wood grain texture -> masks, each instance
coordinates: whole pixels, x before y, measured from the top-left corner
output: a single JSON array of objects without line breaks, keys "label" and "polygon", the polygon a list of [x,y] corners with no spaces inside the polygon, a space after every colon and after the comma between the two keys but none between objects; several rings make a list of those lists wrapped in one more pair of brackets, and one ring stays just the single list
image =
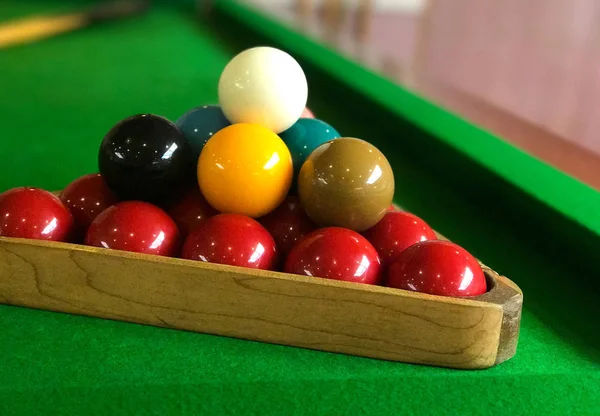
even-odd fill
[{"label": "wood grain texture", "polygon": [[[479,300],[497,304],[501,306],[503,310],[503,318],[496,360],[497,364],[507,360],[514,356],[516,352],[520,327],[521,314],[523,302],[523,294],[519,287],[507,278],[496,274],[492,283],[495,287],[483,295],[478,297]],[[495,274],[492,270],[482,264],[485,275],[488,276]]]},{"label": "wood grain texture", "polygon": [[[489,367],[513,356],[518,331],[506,330],[506,302],[520,310],[520,291],[509,281],[486,269],[486,275],[493,284],[492,290],[478,300],[447,298],[387,288],[265,271],[261,271],[68,244],[0,237],[0,302],[15,305],[164,327],[397,361],[467,369]],[[511,328],[519,321],[513,313]]]},{"label": "wood grain texture", "polygon": [[[523,306],[523,294],[520,288],[513,282],[507,278],[499,275],[480,261],[478,261],[488,279],[488,287],[494,288],[476,299],[493,303],[501,306],[503,310],[503,319],[498,351],[496,362],[498,364],[509,359],[516,354],[517,345],[519,336],[522,306]],[[438,239],[449,241],[446,237],[436,231],[434,231]],[[399,206],[395,205],[398,209],[402,209]]]}]

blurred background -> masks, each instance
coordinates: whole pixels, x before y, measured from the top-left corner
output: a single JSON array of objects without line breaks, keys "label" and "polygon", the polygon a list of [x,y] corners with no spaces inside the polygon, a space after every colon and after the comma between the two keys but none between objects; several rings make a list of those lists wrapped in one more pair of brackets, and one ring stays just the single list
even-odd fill
[{"label": "blurred background", "polygon": [[[600,118],[594,115],[600,104],[600,1],[595,0],[242,0],[288,25],[358,61],[422,96],[502,137],[522,149],[600,190]],[[47,10],[69,12],[103,2],[90,0],[0,2],[0,21],[5,22],[0,33],[0,49],[6,38],[6,25],[15,19]],[[200,12],[210,9],[211,0],[182,0],[174,3],[190,3]],[[133,18],[120,25],[136,25]],[[150,3],[166,5],[170,2],[157,0]]]},{"label": "blurred background", "polygon": [[248,0],[253,4],[270,14],[325,42],[411,89],[510,141],[522,149],[595,187],[600,189],[600,117],[595,116],[600,105],[600,2],[595,0],[288,0]]}]

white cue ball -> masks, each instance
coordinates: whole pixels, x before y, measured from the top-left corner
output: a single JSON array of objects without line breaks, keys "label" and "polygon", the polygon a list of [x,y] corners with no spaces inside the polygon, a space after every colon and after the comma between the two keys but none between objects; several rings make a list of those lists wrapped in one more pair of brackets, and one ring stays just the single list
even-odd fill
[{"label": "white cue ball", "polygon": [[292,126],[301,116],[307,103],[308,89],[306,77],[300,65],[292,56],[281,50],[270,47],[254,47],[238,54],[228,63],[221,75],[218,86],[219,102],[226,117],[231,123],[247,123],[260,124],[276,133],[280,133]]}]

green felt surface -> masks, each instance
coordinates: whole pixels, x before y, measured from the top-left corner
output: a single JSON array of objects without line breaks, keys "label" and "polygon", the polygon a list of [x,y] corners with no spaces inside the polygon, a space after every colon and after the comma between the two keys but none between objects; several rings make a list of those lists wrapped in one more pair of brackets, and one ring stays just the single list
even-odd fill
[{"label": "green felt surface", "polygon": [[[460,371],[373,360],[28,309],[0,305],[0,415],[179,414],[259,414],[264,415],[503,414],[594,415],[600,410],[599,296],[583,285],[568,259],[550,255],[519,223],[482,210],[463,192],[458,192],[454,182],[430,169],[382,131],[351,113],[340,86],[326,81],[316,68],[306,68],[311,88],[309,102],[316,112],[346,135],[353,135],[373,141],[388,155],[398,178],[397,201],[419,214],[441,232],[466,247],[493,268],[517,281],[526,295],[518,354],[505,364],[483,371]],[[0,137],[0,190],[25,184],[58,190],[75,177],[96,170],[97,147],[106,131],[119,119],[138,112],[152,112],[174,119],[193,106],[217,101],[216,86],[221,69],[243,43],[256,41],[227,19],[213,27],[195,21],[188,9],[157,4],[147,16],[121,24],[112,24],[13,49],[0,51],[0,120],[3,127]],[[65,9],[80,2],[37,1],[33,2],[5,1],[0,8],[1,19],[50,10]]]}]

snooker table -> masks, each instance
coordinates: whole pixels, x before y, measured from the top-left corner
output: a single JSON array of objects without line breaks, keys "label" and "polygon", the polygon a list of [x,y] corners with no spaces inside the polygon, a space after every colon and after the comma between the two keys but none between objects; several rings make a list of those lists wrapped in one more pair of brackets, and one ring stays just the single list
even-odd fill
[{"label": "snooker table", "polygon": [[[146,15],[126,22],[116,22],[28,45],[0,51],[0,117],[2,121],[0,190],[26,185],[59,190],[76,177],[97,170],[97,146],[113,123],[134,113],[149,112],[175,119],[191,107],[217,101],[217,80],[225,64],[238,50],[258,44],[269,44],[288,50],[302,63],[309,81],[309,107],[343,134],[360,137],[376,144],[388,157],[396,173],[396,202],[425,219],[438,231],[468,249],[490,267],[514,280],[524,292],[524,305],[517,356],[496,367],[479,371],[464,371],[396,363],[37,310],[0,305],[0,415],[67,414],[305,414],[309,415],[358,414],[598,414],[600,408],[599,260],[595,252],[600,242],[599,193],[555,170],[453,114],[371,72],[313,40],[247,6],[231,1],[215,1],[209,19],[196,18],[193,1],[156,2]],[[70,10],[86,1],[4,1],[0,19],[5,20],[31,14]]]}]

